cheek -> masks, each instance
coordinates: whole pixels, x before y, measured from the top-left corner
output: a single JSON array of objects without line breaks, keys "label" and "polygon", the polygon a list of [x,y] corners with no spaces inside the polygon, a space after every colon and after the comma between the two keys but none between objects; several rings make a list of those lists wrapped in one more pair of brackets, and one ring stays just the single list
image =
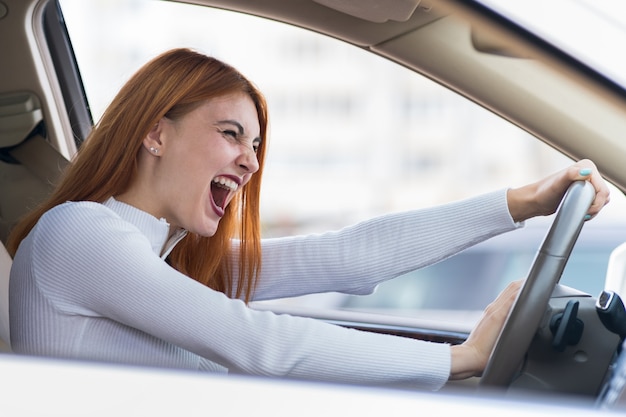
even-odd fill
[{"label": "cheek", "polygon": [[245,174],[244,178],[243,178],[241,187],[242,187],[248,184],[253,177],[254,174]]},{"label": "cheek", "polygon": [[185,198],[190,196],[190,193],[198,193],[198,188],[206,188],[212,178],[209,173],[205,171],[206,164],[192,157],[193,158],[173,158],[168,160],[166,169],[161,171],[162,181],[168,189],[167,194],[174,196],[176,203],[183,203]]}]

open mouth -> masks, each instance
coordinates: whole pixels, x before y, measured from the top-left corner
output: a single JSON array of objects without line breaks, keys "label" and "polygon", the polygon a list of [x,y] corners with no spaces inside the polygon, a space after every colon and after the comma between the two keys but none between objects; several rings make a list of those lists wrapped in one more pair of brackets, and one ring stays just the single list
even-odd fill
[{"label": "open mouth", "polygon": [[238,188],[238,184],[234,181],[225,177],[219,176],[214,178],[211,184],[211,194],[215,205],[220,208],[224,209],[227,203],[228,197],[231,192],[235,192]]}]

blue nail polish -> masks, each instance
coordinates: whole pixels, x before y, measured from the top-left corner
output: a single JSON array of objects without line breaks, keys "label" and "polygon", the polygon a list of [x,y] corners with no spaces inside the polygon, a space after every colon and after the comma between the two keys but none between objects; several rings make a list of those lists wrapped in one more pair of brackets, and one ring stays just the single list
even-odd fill
[{"label": "blue nail polish", "polygon": [[591,219],[591,215],[587,214],[586,216],[585,214],[584,220],[588,220]]},{"label": "blue nail polish", "polygon": [[591,174],[592,172],[593,171],[589,168],[583,168],[579,171],[579,175],[583,176],[587,176]]}]

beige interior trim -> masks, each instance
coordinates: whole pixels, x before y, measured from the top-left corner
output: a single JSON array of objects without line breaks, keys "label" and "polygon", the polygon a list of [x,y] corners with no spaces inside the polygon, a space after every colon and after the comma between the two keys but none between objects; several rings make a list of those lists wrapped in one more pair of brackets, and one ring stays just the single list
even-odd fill
[{"label": "beige interior trim", "polygon": [[44,183],[52,186],[56,185],[69,161],[64,157],[50,144],[46,140],[42,135],[34,135],[23,142],[23,143],[9,151],[10,155],[23,165],[33,174]]}]

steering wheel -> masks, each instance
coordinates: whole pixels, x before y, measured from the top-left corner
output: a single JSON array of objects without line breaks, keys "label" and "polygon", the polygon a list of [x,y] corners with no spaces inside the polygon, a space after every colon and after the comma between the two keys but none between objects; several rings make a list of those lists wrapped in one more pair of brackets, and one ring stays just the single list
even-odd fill
[{"label": "steering wheel", "polygon": [[481,379],[480,385],[490,387],[507,387],[512,383],[521,362],[542,320],[551,295],[562,274],[573,247],[583,226],[586,214],[595,196],[595,190],[588,181],[576,181],[570,186],[562,200],[553,223],[536,255],[527,277],[499,335]]}]

